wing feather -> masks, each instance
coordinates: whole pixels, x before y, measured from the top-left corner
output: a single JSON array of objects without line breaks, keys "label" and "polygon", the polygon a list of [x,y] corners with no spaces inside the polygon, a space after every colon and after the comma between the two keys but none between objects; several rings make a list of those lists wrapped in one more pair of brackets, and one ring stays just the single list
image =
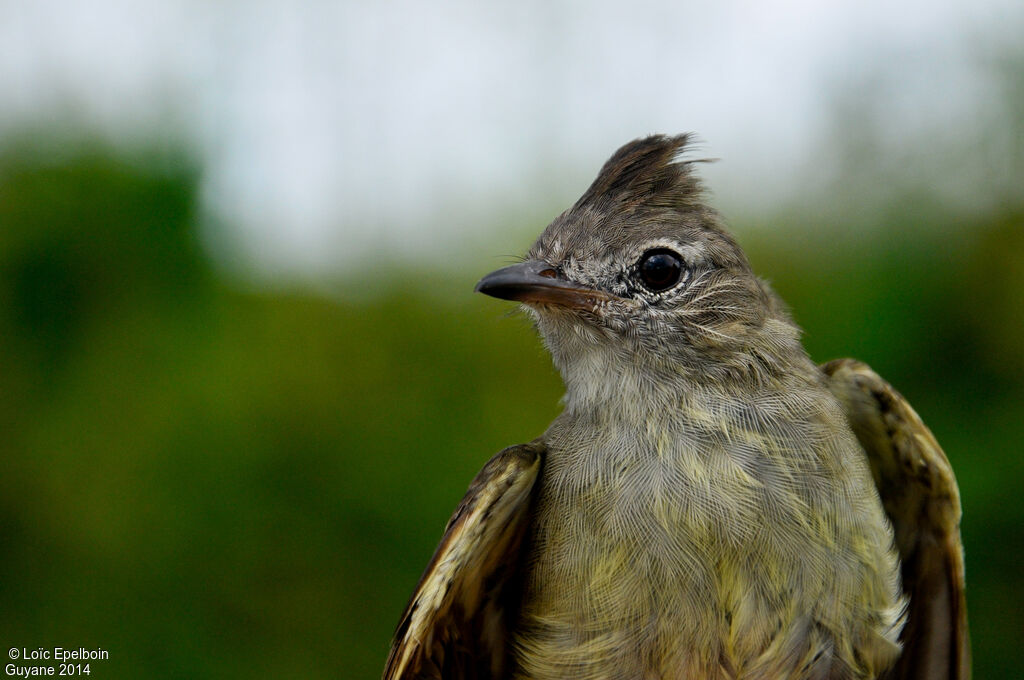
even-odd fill
[{"label": "wing feather", "polygon": [[904,652],[885,678],[904,680],[967,680],[970,676],[970,656],[964,588],[963,550],[960,535],[961,508],[958,488],[951,466],[937,441],[908,402],[890,385],[866,365],[848,358],[826,363],[822,368],[828,378],[829,388],[844,406],[849,423],[867,455],[883,505],[893,526],[900,558],[904,591],[909,597],[907,621],[901,637]]},{"label": "wing feather", "polygon": [[440,543],[420,580],[400,620],[383,675],[384,680],[439,679],[454,680],[499,677],[505,667],[507,656],[506,629],[514,608],[514,594],[520,550],[529,522],[531,502],[543,455],[543,446],[535,442],[505,449],[493,457],[476,477],[449,522]]}]

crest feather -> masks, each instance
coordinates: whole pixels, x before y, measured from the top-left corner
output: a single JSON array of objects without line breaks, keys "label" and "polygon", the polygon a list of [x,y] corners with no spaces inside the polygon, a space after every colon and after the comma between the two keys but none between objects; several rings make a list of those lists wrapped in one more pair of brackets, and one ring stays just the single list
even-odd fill
[{"label": "crest feather", "polygon": [[610,203],[625,207],[639,204],[668,208],[691,209],[699,205],[702,192],[700,183],[689,168],[693,162],[679,159],[688,149],[693,137],[689,133],[675,136],[655,135],[632,141],[619,148],[603,166],[598,176],[573,208],[579,208],[585,205],[606,206]]}]

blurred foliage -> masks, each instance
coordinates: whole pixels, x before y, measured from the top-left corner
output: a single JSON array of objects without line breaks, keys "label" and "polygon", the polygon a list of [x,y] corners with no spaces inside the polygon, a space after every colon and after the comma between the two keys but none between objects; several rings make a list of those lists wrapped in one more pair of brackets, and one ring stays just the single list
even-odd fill
[{"label": "blurred foliage", "polygon": [[[500,448],[536,437],[559,411],[560,382],[528,324],[500,303],[470,293],[481,268],[418,272],[397,263],[339,281],[339,288],[357,288],[363,276],[389,283],[374,296],[328,296],[303,290],[255,291],[233,280],[208,259],[198,236],[196,167],[174,153],[132,157],[99,147],[54,158],[17,150],[0,158],[0,427],[0,610],[0,638],[10,646],[104,647],[111,659],[93,665],[97,677],[377,677],[392,628],[458,499],[481,464]],[[810,219],[793,218],[786,229],[743,232],[752,261],[791,304],[815,359],[852,355],[868,361],[908,396],[944,445],[961,481],[976,677],[1011,677],[1017,671],[1016,648],[1024,623],[1021,530],[1024,512],[1016,487],[1024,467],[1018,450],[1024,428],[1024,214],[1008,207],[957,225],[915,211],[928,197],[846,219],[843,229],[817,227]]]}]

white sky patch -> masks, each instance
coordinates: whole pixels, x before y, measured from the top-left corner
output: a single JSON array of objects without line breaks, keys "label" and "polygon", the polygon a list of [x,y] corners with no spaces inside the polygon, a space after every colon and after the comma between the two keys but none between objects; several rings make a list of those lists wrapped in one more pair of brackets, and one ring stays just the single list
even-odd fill
[{"label": "white sky patch", "polygon": [[[403,0],[325,2],[158,0],[0,0],[0,132],[69,111],[116,137],[141,138],[179,124],[205,164],[203,197],[209,211],[234,228],[227,240],[267,268],[300,271],[340,267],[382,250],[430,258],[468,243],[495,243],[499,256],[527,247],[509,236],[502,216],[538,211],[539,223],[522,227],[539,231],[551,206],[571,204],[618,145],[651,132],[697,132],[701,155],[723,159],[700,169],[718,202],[742,211],[761,209],[792,196],[797,180],[828,133],[836,94],[886,73],[874,111],[883,113],[893,140],[924,125],[947,130],[969,121],[987,92],[972,47],[1011,36],[1022,24],[1019,3],[1012,0],[788,2],[737,0],[699,3],[523,0],[498,6],[466,0],[426,3]],[[485,226],[504,227],[505,233],[484,233]]]}]

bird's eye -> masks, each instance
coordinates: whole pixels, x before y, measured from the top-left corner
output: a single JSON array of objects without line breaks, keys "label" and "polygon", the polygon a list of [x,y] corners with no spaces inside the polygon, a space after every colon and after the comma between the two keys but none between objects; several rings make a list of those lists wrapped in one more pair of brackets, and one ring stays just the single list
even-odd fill
[{"label": "bird's eye", "polygon": [[637,270],[640,278],[645,287],[654,292],[661,292],[674,286],[680,280],[683,270],[683,264],[679,255],[667,249],[656,249],[647,252],[642,256],[637,266]]}]

